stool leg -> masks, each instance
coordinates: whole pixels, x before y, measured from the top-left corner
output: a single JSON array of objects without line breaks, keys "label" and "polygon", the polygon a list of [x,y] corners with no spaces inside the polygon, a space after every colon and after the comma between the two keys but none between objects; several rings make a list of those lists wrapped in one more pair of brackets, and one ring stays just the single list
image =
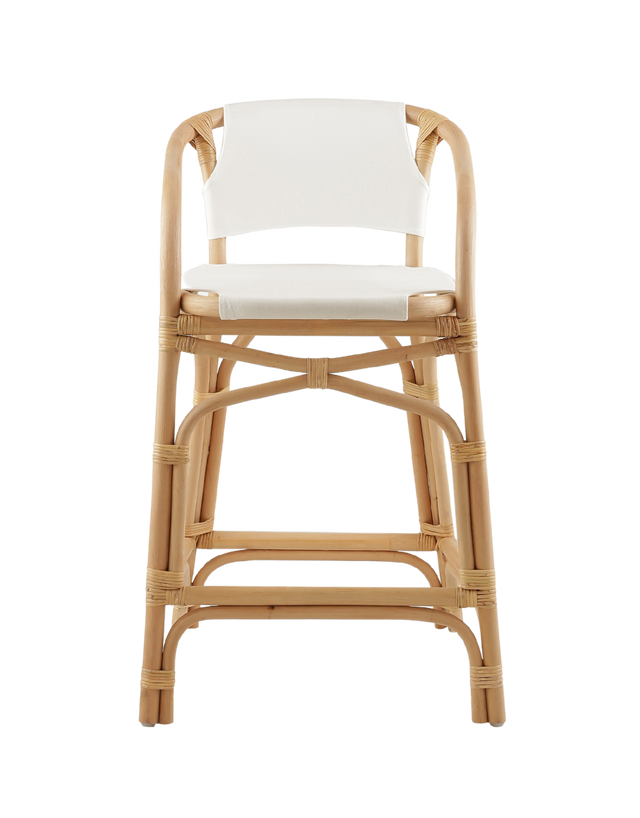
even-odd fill
[{"label": "stool leg", "polygon": [[[168,570],[172,477],[172,465],[153,462],[151,515],[148,564],[150,569]],[[159,358],[155,442],[162,444],[173,444],[175,431],[175,407],[176,387],[180,353],[175,351],[161,351]],[[147,606],[146,610],[143,658],[143,667],[149,670],[160,670],[162,666],[162,653],[164,637],[165,606]],[[157,724],[159,716],[160,690],[142,688],[141,692],[139,721],[145,724]]]},{"label": "stool leg", "polygon": [[[429,487],[434,508],[434,523],[446,526],[453,526],[453,517],[449,481],[446,465],[444,450],[444,439],[441,427],[426,418],[421,418],[425,443],[425,448],[428,448],[427,458],[429,473]],[[437,358],[433,357],[416,362],[416,381],[422,385],[430,385],[436,391],[438,386],[437,371]],[[442,552],[438,549],[438,560],[441,583],[443,587],[450,587],[459,585],[446,570],[446,561]],[[462,620],[464,615],[460,608],[446,610]],[[440,407],[440,401],[436,396],[431,402]],[[448,540],[455,540],[452,536]]]},{"label": "stool leg", "polygon": [[[473,549],[476,569],[493,570],[494,566],[486,460],[468,463],[469,483],[469,494],[472,530]],[[466,437],[468,441],[484,440],[484,435],[479,380],[477,351],[456,354],[456,358],[462,390],[464,406]],[[497,607],[478,608],[478,617],[481,635],[484,665],[490,667],[501,666],[501,655],[498,624]],[[502,724],[505,720],[504,690],[502,685],[486,689],[488,718],[491,724]]]},{"label": "stool leg", "polygon": [[[426,462],[422,428],[420,416],[412,413],[407,413],[412,461],[419,517],[420,521],[431,523],[432,519],[431,503],[429,493],[429,481]],[[416,379],[414,367],[411,362],[404,362],[399,364],[403,379],[414,384]],[[396,337],[386,336],[380,338],[388,348],[397,348],[402,346]]]},{"label": "stool leg", "polygon": [[[207,415],[197,425],[191,437],[190,448],[191,453],[188,478],[187,501],[187,523],[202,522],[201,513],[202,497],[210,443],[212,415]],[[215,389],[218,359],[196,353],[195,358],[195,374],[194,391],[200,394],[206,394]],[[187,562],[189,583],[193,578],[197,553],[195,540],[185,539],[185,557]],[[173,606],[173,623],[188,611],[188,607]],[[207,340],[220,340],[220,337],[206,336]],[[191,628],[199,628],[197,621]],[[194,406],[197,399],[194,394]]]},{"label": "stool leg", "polygon": [[[187,519],[203,521],[214,520],[217,497],[226,415],[226,408],[206,416],[197,428],[201,428],[201,436],[191,448],[198,446],[201,454],[197,467],[193,464],[189,473],[187,504]],[[219,359],[206,356],[196,355],[196,391],[214,393],[229,387],[235,362],[230,360],[222,360],[218,368]],[[197,550],[197,542],[188,560],[189,580],[193,579]],[[233,344],[247,348],[254,336],[239,336]],[[174,622],[189,609],[175,607],[174,612]],[[206,336],[207,340],[219,341],[222,336]],[[196,622],[190,628],[198,628],[200,623]]]},{"label": "stool leg", "polygon": [[[431,512],[431,522],[437,526],[440,522],[440,516],[438,504],[437,484],[432,436],[432,429],[427,418],[420,417],[424,453],[426,465],[428,490]],[[416,384],[423,385],[427,382],[424,375],[424,360],[418,360],[413,362]],[[446,579],[442,555],[437,551],[440,580],[442,587],[446,587]],[[411,344],[425,343],[426,338],[422,337],[411,337]],[[436,623],[435,628],[441,630],[447,627]],[[425,519],[421,515],[421,520]],[[457,614],[460,610],[456,609]]]},{"label": "stool leg", "polygon": [[[196,498],[193,520],[203,521],[210,518],[202,513],[202,509],[205,481],[211,442],[212,426],[215,415],[210,413],[203,421],[202,455],[198,478]],[[198,391],[205,391],[211,393],[216,392],[219,359],[207,357],[202,366],[202,381],[206,380],[206,388]],[[220,341],[222,336],[206,336],[206,340]]]},{"label": "stool leg", "polygon": [[[209,450],[202,494],[201,520],[214,519],[217,498],[223,442],[226,419],[226,407],[215,412],[212,419]],[[223,360],[212,383],[215,383],[215,391],[219,392],[229,387],[235,362],[228,360]],[[255,336],[247,336],[237,337],[233,344],[242,347],[248,347]]]}]

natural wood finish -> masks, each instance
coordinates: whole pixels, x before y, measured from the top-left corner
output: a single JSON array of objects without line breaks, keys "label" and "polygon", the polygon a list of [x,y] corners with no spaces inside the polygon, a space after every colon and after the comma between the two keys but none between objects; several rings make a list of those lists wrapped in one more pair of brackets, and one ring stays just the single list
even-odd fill
[{"label": "natural wood finish", "polygon": [[460,578],[459,571],[455,565],[445,560],[444,563],[444,575],[441,571],[442,585],[447,587],[452,585],[456,587],[460,585]]},{"label": "natural wood finish", "polygon": [[[424,240],[422,236],[418,236],[411,234],[407,234],[406,241],[405,266],[417,267],[422,266],[421,260],[422,258]],[[409,297],[409,320],[415,320],[419,316],[415,314],[415,310],[433,309],[435,305],[424,305],[419,302],[412,307],[411,301],[416,297]],[[451,309],[453,309],[454,299],[451,300],[452,305]]]},{"label": "natural wood finish", "polygon": [[[193,575],[195,566],[196,550],[196,541],[186,536],[184,540],[183,557],[183,564],[184,568],[183,575],[185,584],[189,585]],[[174,605],[173,609],[172,622],[174,622],[188,611],[188,607],[181,605]]]},{"label": "natural wood finish", "polygon": [[458,544],[454,538],[444,538],[439,541],[438,546],[439,552],[446,562],[458,571],[460,568],[460,558]]},{"label": "natural wood finish", "polygon": [[222,264],[226,263],[226,238],[221,238],[217,239],[213,239],[209,240],[209,264]]}]

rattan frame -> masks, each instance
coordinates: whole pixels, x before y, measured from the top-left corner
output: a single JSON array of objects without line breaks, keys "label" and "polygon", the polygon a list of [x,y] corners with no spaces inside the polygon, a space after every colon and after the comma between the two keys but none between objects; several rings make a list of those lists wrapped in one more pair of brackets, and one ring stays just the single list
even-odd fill
[{"label": "rattan frame", "polygon": [[[185,630],[209,619],[404,619],[431,622],[461,636],[470,661],[472,721],[502,725],[505,717],[486,463],[475,330],[475,186],[469,145],[461,129],[445,118],[415,106],[406,106],[407,122],[421,127],[416,162],[428,182],[437,142],[446,140],[453,154],[457,185],[456,295],[411,297],[408,321],[300,321],[282,320],[222,321],[214,298],[181,291],[181,157],[188,142],[196,147],[205,181],[216,166],[212,131],[224,124],[222,107],[184,121],[172,135],[167,148],[162,199],[160,344],[140,720],[145,725],[172,723],[176,647]],[[420,526],[418,534],[328,534],[265,532],[223,532],[215,530],[214,519],[226,410],[230,405],[307,388],[328,388],[407,411]],[[402,562],[418,568],[428,580],[429,588],[325,588],[205,587],[210,572],[229,562],[253,560],[357,560]],[[301,359],[248,349],[255,335],[307,335],[380,336],[388,349],[336,359]],[[453,418],[438,406],[436,357],[455,354],[463,398],[465,438]],[[175,433],[176,383],[181,352],[195,355],[194,406]],[[336,373],[389,364],[400,364],[405,395],[346,378]],[[237,360],[302,374],[242,389],[230,390],[231,374]],[[443,434],[450,444],[456,511],[457,540],[454,534]],[[422,237],[406,236],[406,265],[422,265]],[[239,549],[213,558],[193,577],[197,549]],[[462,607],[476,607],[483,651],[462,617]],[[209,263],[226,263],[226,239],[209,241]],[[425,561],[405,551],[437,550],[439,576]],[[174,605],[174,625],[164,639],[166,605]],[[234,344],[220,343],[225,334],[238,334]],[[410,337],[410,346],[400,345],[397,335]]]}]

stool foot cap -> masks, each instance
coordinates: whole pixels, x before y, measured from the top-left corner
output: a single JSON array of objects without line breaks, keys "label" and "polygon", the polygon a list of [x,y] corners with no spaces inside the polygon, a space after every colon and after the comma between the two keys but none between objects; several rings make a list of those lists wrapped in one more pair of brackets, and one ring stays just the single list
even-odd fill
[{"label": "stool foot cap", "polygon": [[502,723],[490,723],[490,726],[497,728],[504,726],[505,722],[500,722]]}]

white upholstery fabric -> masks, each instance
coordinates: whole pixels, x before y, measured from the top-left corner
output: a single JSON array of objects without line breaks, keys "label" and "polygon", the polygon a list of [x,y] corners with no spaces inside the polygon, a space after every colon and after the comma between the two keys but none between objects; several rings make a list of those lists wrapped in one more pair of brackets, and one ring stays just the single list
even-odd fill
[{"label": "white upholstery fabric", "polygon": [[409,144],[403,103],[313,99],[230,104],[225,106],[223,143],[216,166],[203,191],[207,218],[208,238],[212,239],[269,229],[306,226],[363,227],[424,236],[428,187],[418,169]]},{"label": "white upholstery fabric", "polygon": [[183,287],[188,290],[213,292],[219,294],[219,309],[222,320],[247,319],[340,319],[357,320],[376,319],[401,321],[408,319],[408,297],[413,294],[453,292],[455,288],[453,279],[442,271],[432,268],[417,268],[398,266],[335,265],[317,264],[268,264],[262,265],[206,264],[187,271],[183,277]]}]

